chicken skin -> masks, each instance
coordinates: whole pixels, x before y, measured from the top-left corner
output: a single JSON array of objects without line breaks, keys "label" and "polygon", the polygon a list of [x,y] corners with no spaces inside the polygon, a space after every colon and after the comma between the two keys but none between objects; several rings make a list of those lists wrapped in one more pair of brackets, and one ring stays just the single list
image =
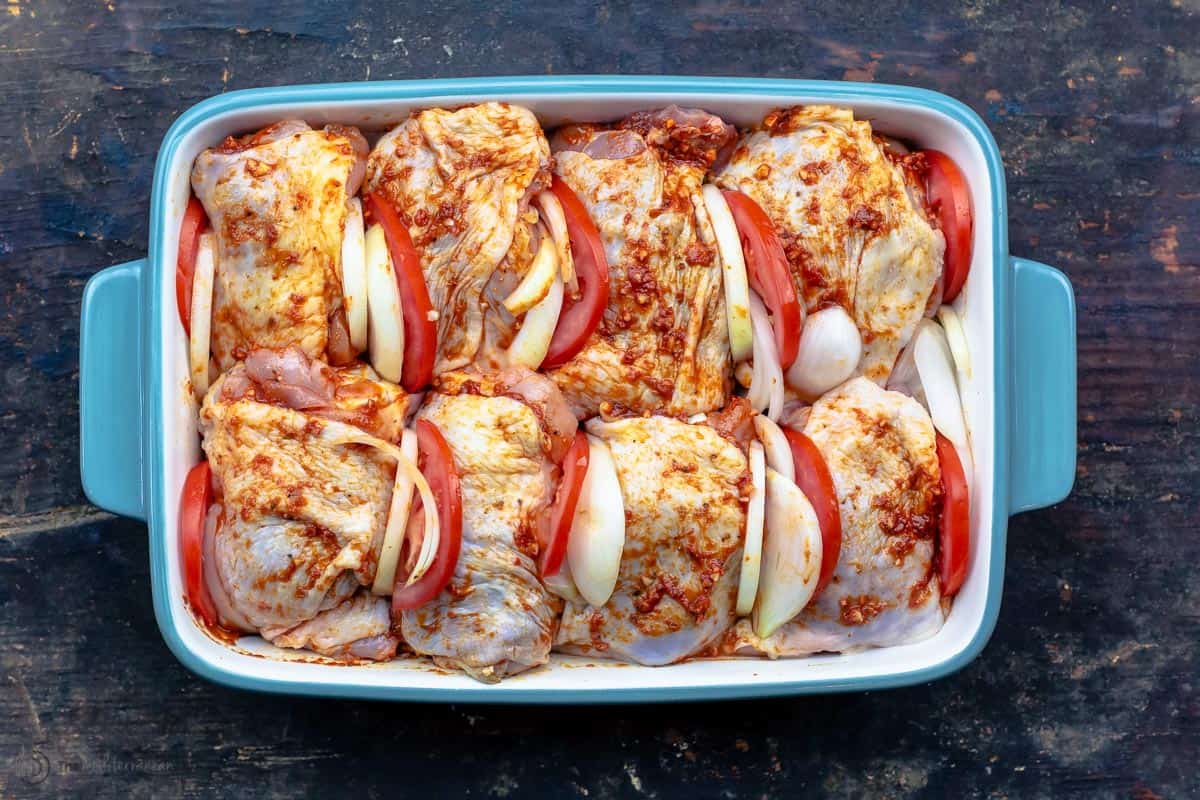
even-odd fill
[{"label": "chicken skin", "polygon": [[[362,597],[343,607],[374,578],[376,556],[386,524],[396,465],[380,448],[365,446],[364,439],[395,441],[402,429],[409,399],[396,386],[378,380],[365,365],[338,370],[311,360],[296,348],[280,351],[256,350],[217,381],[206,396],[199,416],[204,448],[211,465],[216,498],[204,544],[206,581],[225,626],[259,633],[283,646],[307,647],[333,655],[387,651],[388,626],[381,626],[376,598]],[[339,631],[320,633],[336,621]],[[359,648],[357,639],[375,639]],[[353,630],[363,635],[346,639]]]},{"label": "chicken skin", "polygon": [[222,373],[255,348],[296,347],[307,356],[341,364],[353,361],[345,318],[340,272],[341,252],[349,199],[358,191],[365,167],[367,143],[357,129],[332,125],[318,131],[299,121],[284,121],[240,139],[229,138],[195,158],[190,183],[212,225],[216,241],[211,350]]},{"label": "chicken skin", "polygon": [[941,479],[933,426],[927,413],[915,400],[896,392],[886,391],[863,377],[853,379],[823,397],[812,408],[804,431],[819,449],[831,472],[838,500],[842,526],[841,553],[830,583],[799,616],[765,639],[755,637],[745,619],[737,624],[735,652],[762,652],[772,656],[796,656],[825,651],[840,652],[918,642],[937,633],[944,621],[940,587],[933,558],[942,505]]},{"label": "chicken skin", "polygon": [[436,664],[463,671],[482,682],[491,682],[548,662],[556,618],[555,609],[537,574],[539,526],[546,523],[560,472],[558,465],[575,434],[576,422],[555,386],[543,377],[520,367],[498,373],[452,372],[441,375],[419,416],[437,426],[449,444],[460,477],[463,523],[461,552],[449,585],[436,597],[417,609],[403,611],[400,622],[405,641],[419,654],[432,656]]},{"label": "chicken skin", "polygon": [[556,643],[559,650],[652,665],[676,663],[715,642],[734,624],[734,611],[750,481],[747,457],[740,445],[709,424],[688,424],[669,417],[653,416],[604,421],[597,418],[587,424],[588,432],[607,443],[612,453],[624,501],[626,520],[625,542],[615,589],[605,606],[596,608],[579,601],[566,604]]},{"label": "chicken skin", "polygon": [[723,407],[731,390],[731,363],[725,317],[721,262],[701,195],[704,175],[720,151],[733,141],[734,129],[707,112],[670,107],[659,111],[636,113],[613,126],[573,125],[558,131],[553,141],[557,174],[580,198],[597,228],[608,260],[610,276],[608,305],[597,328],[575,358],[549,373],[580,418],[596,415],[604,403],[636,412],[655,411],[684,415]]},{"label": "chicken skin", "polygon": [[535,116],[527,109],[505,103],[491,102],[450,110],[436,108],[419,111],[382,137],[369,156],[365,190],[378,193],[396,209],[405,221],[422,266],[433,309],[438,313],[438,349],[434,374],[475,364],[487,367],[504,367],[503,353],[515,334],[515,320],[501,302],[519,283],[531,265],[537,248],[537,215],[529,208],[533,195],[549,185],[550,147]]},{"label": "chicken skin", "polygon": [[764,209],[780,236],[799,294],[810,313],[830,305],[841,305],[856,323],[863,339],[863,353],[856,372],[883,386],[901,349],[906,345],[925,311],[939,303],[945,239],[926,219],[920,179],[920,154],[895,160],[873,139],[870,123],[854,119],[851,110],[822,106],[802,106],[768,113],[761,127],[740,139],[728,163],[714,173],[713,180],[722,188],[742,191]]}]

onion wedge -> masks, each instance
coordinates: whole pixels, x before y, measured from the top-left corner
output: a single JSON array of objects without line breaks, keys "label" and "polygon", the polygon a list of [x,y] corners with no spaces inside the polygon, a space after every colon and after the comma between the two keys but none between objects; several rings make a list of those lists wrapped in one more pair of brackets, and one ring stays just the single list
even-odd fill
[{"label": "onion wedge", "polygon": [[953,444],[960,458],[965,476],[973,475],[973,462],[961,399],[955,373],[955,365],[942,327],[928,319],[921,319],[912,339],[898,359],[888,382],[888,388],[909,394],[926,408],[935,428]]},{"label": "onion wedge", "polygon": [[199,237],[193,281],[189,339],[190,378],[193,390],[202,399],[209,387],[211,323],[215,274],[215,237],[210,230]]},{"label": "onion wedge", "polygon": [[812,597],[821,572],[822,544],[819,522],[813,507],[804,494],[795,484],[769,468],[766,479],[766,528],[762,558],[762,570],[757,600],[753,611],[752,624],[757,636],[764,639],[802,611]]},{"label": "onion wedge", "polygon": [[956,369],[959,387],[961,394],[971,376],[971,367],[968,346],[964,328],[960,316],[952,307],[944,305],[938,309],[937,318],[945,333],[946,338]]},{"label": "onion wedge", "polygon": [[752,356],[752,341],[755,334],[750,317],[749,285],[744,255],[735,223],[727,203],[718,188],[711,184],[705,184],[702,189],[704,204],[713,228],[722,262],[727,321],[730,347],[734,363],[745,361]]},{"label": "onion wedge", "polygon": [[[552,277],[552,283],[549,291],[544,298],[526,312],[522,320],[521,327],[508,348],[508,358],[510,362],[522,364],[533,370],[539,369],[547,353],[557,325],[564,298],[564,286],[562,277],[556,272]],[[551,259],[556,261],[556,256],[551,252]],[[543,248],[549,245],[543,239]]]},{"label": "onion wedge", "polygon": [[847,380],[855,371],[862,356],[862,339],[859,329],[846,311],[840,306],[831,306],[810,314],[802,330],[797,357],[786,373],[787,383],[808,400],[813,400]]},{"label": "onion wedge", "polygon": [[351,345],[359,353],[368,349],[368,308],[364,225],[361,200],[356,197],[349,200],[341,253],[341,274],[343,298]]},{"label": "onion wedge", "polygon": [[761,415],[757,415],[753,418],[757,435],[762,444],[765,453],[766,465],[788,479],[794,481],[795,477],[794,463],[789,442],[780,427],[768,417]]},{"label": "onion wedge", "polygon": [[541,219],[544,221],[552,239],[558,256],[560,273],[568,291],[576,295],[579,289],[564,211],[558,198],[550,190],[543,190],[535,196],[534,201],[539,210]]},{"label": "onion wedge", "polygon": [[753,372],[747,398],[753,408],[776,421],[785,403],[784,380],[781,365],[777,354],[774,336],[765,307],[756,293],[750,292],[750,316],[754,330],[753,339]]},{"label": "onion wedge", "polygon": [[625,540],[625,514],[622,493],[614,462],[608,444],[588,434],[589,454],[588,469],[582,485],[568,541],[567,562],[577,589],[589,605],[599,608],[606,603],[615,587]]},{"label": "onion wedge", "polygon": [[369,332],[368,341],[370,360],[372,365],[381,377],[396,384],[400,382],[403,369],[405,340],[400,296],[397,280],[382,226],[374,224],[366,231],[364,248],[367,297],[369,306],[368,323]]},{"label": "onion wedge", "polygon": [[[377,595],[390,596],[394,589],[396,572],[412,503],[413,482],[409,476],[401,470],[397,470],[385,533],[378,558],[376,574],[372,587],[372,592]],[[413,430],[405,429],[402,434],[399,451],[411,462],[416,463],[418,456],[417,436]]]},{"label": "onion wedge", "polygon": [[754,441],[750,443],[748,456],[751,479],[751,493],[747,508],[746,525],[736,603],[737,616],[748,616],[753,609],[760,582],[764,532],[766,473],[764,449],[760,442]]},{"label": "onion wedge", "polygon": [[516,317],[528,311],[543,299],[550,291],[559,268],[554,246],[548,235],[543,232],[540,245],[531,265],[520,283],[502,302],[506,309]]}]

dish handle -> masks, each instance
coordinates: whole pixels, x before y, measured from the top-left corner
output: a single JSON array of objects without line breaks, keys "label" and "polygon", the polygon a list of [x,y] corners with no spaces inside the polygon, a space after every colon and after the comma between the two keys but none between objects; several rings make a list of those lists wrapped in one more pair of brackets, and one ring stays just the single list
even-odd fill
[{"label": "dish handle", "polygon": [[1031,260],[1013,257],[1012,384],[1010,514],[1049,506],[1064,499],[1072,489],[1076,467],[1076,328],[1074,292],[1068,278],[1059,270]]},{"label": "dish handle", "polygon": [[82,482],[86,496],[96,505],[121,515],[145,520],[142,471],[143,452],[141,432],[143,367],[141,332],[141,274],[147,261],[143,259],[107,268],[93,276],[85,287],[82,304],[80,354],[80,458]]}]

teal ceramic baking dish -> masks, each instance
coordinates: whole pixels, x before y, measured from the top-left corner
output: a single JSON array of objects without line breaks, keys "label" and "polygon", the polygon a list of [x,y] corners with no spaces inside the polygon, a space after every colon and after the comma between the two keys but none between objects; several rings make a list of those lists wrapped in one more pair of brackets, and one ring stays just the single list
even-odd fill
[{"label": "teal ceramic baking dish", "polygon": [[[1004,169],[994,140],[975,112],[947,96],[898,86],[803,81],[690,77],[571,76],[428,80],[283,87],[237,92],[210,98],[183,113],[168,132],[158,157],[152,198],[148,257],[100,271],[88,283],[83,298],[80,371],[81,459],[84,490],[95,505],[148,522],[154,611],[167,645],[187,667],[210,680],[242,688],[300,694],[415,701],[569,703],[694,700],[877,689],[929,681],[961,668],[982,651],[1000,610],[1008,516],[1054,503],[1066,497],[1073,483],[1076,429],[1074,300],[1070,284],[1061,271],[1008,254]],[[184,475],[199,457],[194,404],[187,389],[186,344],[174,311],[173,258],[193,157],[222,138],[286,118],[346,122],[376,131],[402,120],[413,108],[461,104],[484,99],[503,99],[531,106],[547,127],[568,120],[608,120],[636,110],[674,103],[704,107],[738,124],[751,124],[772,106],[823,102],[848,107],[886,133],[950,153],[967,175],[976,212],[975,253],[970,280],[955,304],[964,318],[973,370],[963,393],[977,461],[972,482],[972,555],[967,580],[941,633],[924,642],[888,649],[792,660],[714,659],[652,669],[556,655],[552,664],[489,687],[414,660],[346,668],[275,649],[254,636],[230,645],[207,636],[193,621],[184,600],[176,541],[177,502]]]}]

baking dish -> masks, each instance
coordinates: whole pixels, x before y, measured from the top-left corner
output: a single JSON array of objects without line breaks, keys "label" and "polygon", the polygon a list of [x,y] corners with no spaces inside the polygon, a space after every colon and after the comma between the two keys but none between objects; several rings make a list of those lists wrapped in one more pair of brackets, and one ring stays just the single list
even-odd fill
[{"label": "baking dish", "polygon": [[[559,703],[691,700],[876,689],[932,680],[962,667],[984,648],[1000,609],[1008,516],[1059,501],[1069,493],[1075,470],[1075,329],[1073,289],[1061,271],[1008,254],[1004,173],[996,143],[976,113],[939,93],[905,87],[810,81],[685,77],[574,76],[430,80],[300,86],[241,91],[210,98],[183,113],[168,132],[158,156],[152,197],[148,257],[102,270],[89,281],[83,297],[80,364],[81,468],[85,493],[97,506],[148,522],[154,610],[167,645],[188,668],[213,681],[243,688],[289,693],[398,700]],[[968,577],[942,630],[932,639],[900,647],[789,660],[715,659],[654,668],[555,655],[551,664],[489,687],[415,659],[352,667],[331,664],[311,654],[280,651],[256,637],[244,637],[234,646],[213,639],[194,623],[183,601],[176,528],[179,492],[187,470],[200,458],[194,408],[187,385],[186,340],[176,320],[173,274],[179,224],[189,191],[189,167],[199,151],[223,139],[286,118],[349,123],[376,131],[397,123],[413,108],[463,104],[486,99],[503,99],[532,107],[546,127],[570,120],[611,120],[629,112],[674,103],[703,107],[740,126],[752,124],[773,106],[823,102],[851,108],[882,132],[946,152],[961,166],[970,184],[975,212],[974,262],[967,285],[955,304],[963,315],[974,367],[963,396],[976,453],[972,489],[972,551]]]}]

